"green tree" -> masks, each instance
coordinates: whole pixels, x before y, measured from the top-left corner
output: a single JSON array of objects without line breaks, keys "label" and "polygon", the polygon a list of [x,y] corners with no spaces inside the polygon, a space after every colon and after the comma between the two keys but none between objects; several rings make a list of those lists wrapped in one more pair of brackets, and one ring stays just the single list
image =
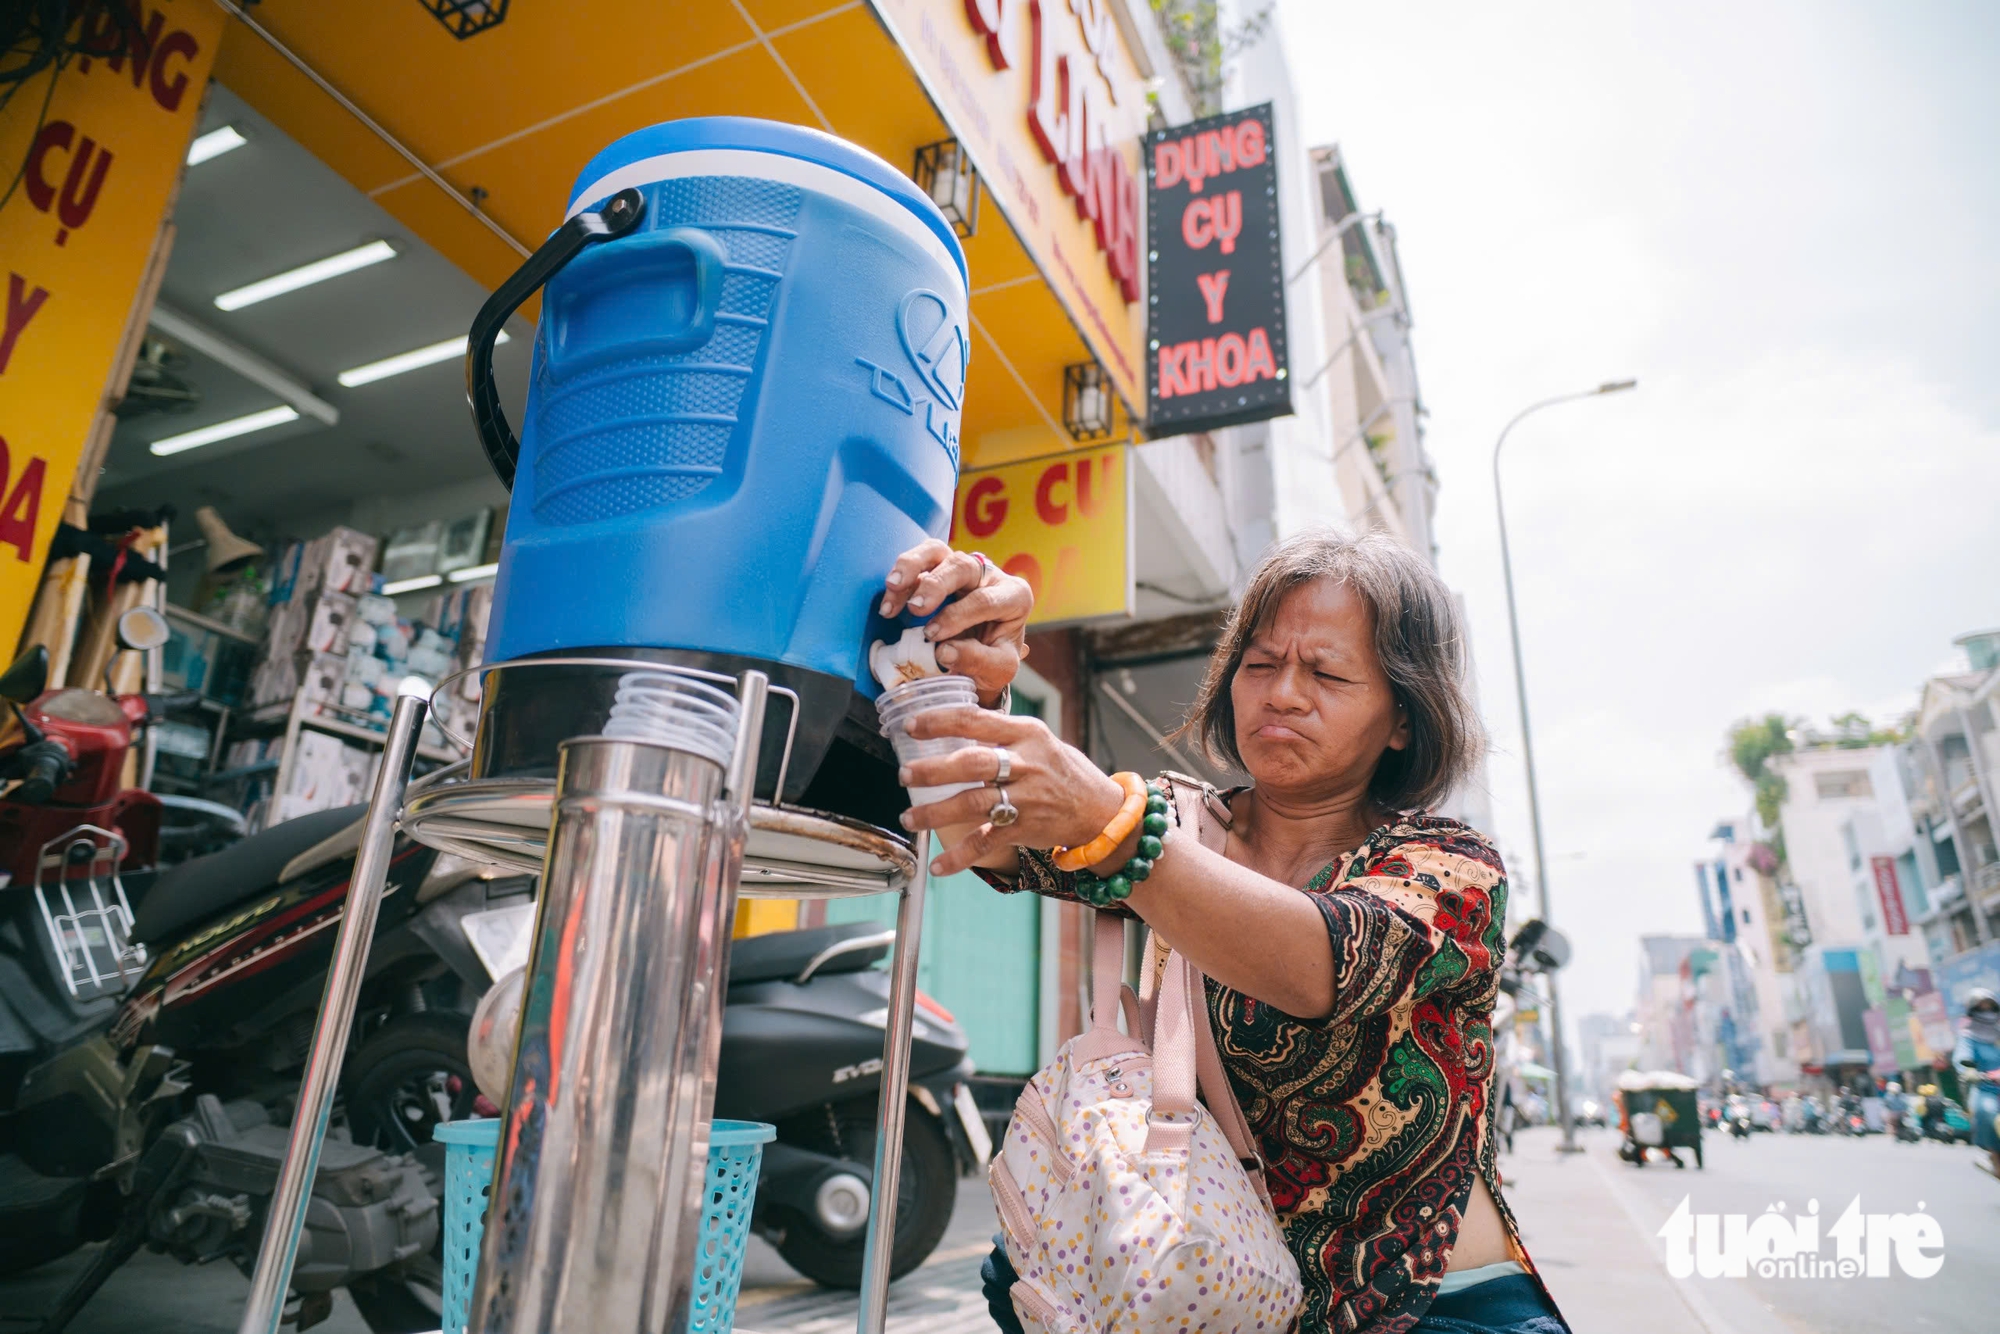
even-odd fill
[{"label": "green tree", "polygon": [[1867,717],[1856,710],[1833,717],[1832,722],[1835,732],[1835,745],[1842,749],[1860,749],[1880,745],[1895,744],[1909,739],[1914,729],[1914,717],[1904,719],[1899,726],[1891,728],[1879,728],[1873,725]]},{"label": "green tree", "polygon": [[1788,791],[1784,778],[1770,768],[1768,762],[1772,756],[1791,753],[1795,748],[1791,734],[1801,722],[1776,713],[1768,713],[1761,718],[1740,720],[1728,730],[1726,753],[1730,761],[1753,787],[1757,812],[1765,827],[1779,832],[1779,812]]},{"label": "green tree", "polygon": [[1181,74],[1197,118],[1221,112],[1221,94],[1229,63],[1240,53],[1257,42],[1267,32],[1276,0],[1269,0],[1241,15],[1234,27],[1225,29],[1218,0],[1149,0],[1166,37],[1166,43]]}]

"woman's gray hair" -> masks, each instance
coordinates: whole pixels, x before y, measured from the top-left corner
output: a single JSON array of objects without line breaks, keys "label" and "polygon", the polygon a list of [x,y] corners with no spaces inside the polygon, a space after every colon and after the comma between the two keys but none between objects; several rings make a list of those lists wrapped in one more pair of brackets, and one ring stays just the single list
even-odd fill
[{"label": "woman's gray hair", "polygon": [[1466,686],[1467,655],[1460,618],[1453,597],[1431,567],[1401,543],[1379,532],[1349,538],[1327,529],[1303,533],[1278,544],[1261,561],[1222,631],[1192,709],[1174,739],[1194,742],[1210,760],[1241,770],[1231,687],[1253,635],[1268,623],[1287,594],[1309,583],[1327,579],[1349,586],[1373,612],[1375,649],[1409,725],[1409,743],[1403,750],[1385,750],[1369,786],[1369,797],[1392,811],[1436,807],[1475,767],[1485,747],[1484,732]]}]

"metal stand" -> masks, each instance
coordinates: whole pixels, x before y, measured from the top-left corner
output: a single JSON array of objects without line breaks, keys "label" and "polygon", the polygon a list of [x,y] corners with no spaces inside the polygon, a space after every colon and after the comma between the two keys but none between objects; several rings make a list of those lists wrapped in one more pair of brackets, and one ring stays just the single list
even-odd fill
[{"label": "metal stand", "polygon": [[[766,682],[760,672],[745,673],[732,749],[707,751],[664,730],[655,738],[582,737],[562,743],[556,804],[508,1100],[503,1113],[479,1268],[467,1323],[468,1334],[557,1334],[571,1330],[677,1334],[688,1324],[696,1267],[728,946],[746,829],[747,785],[754,780]],[[690,682],[686,688],[717,696],[715,688]]]},{"label": "metal stand", "polygon": [[277,1334],[279,1329],[344,1054],[350,1033],[392,853],[396,824],[417,741],[429,705],[423,697],[404,694],[396,703],[362,831],[361,841],[283,1161],[271,1205],[238,1334]]},{"label": "metal stand", "polygon": [[[399,823],[410,838],[458,855],[546,872],[537,944],[548,932],[553,880],[565,881],[563,919],[600,955],[544,959],[549,980],[560,978],[523,1034],[493,1196],[502,1211],[489,1223],[469,1329],[543,1331],[558,1312],[564,1328],[619,1307],[618,1328],[676,1329],[686,1318],[693,1245],[686,1216],[700,1204],[696,1152],[705,1158],[729,935],[740,874],[745,893],[784,897],[839,897],[897,891],[900,896],[883,1056],[877,1142],[857,1334],[883,1334],[893,1253],[930,839],[916,842],[842,817],[751,800],[767,682],[755,671],[738,681],[699,671],[686,674],[738,687],[743,725],[721,786],[736,832],[705,853],[699,893],[664,918],[649,902],[695,871],[639,849],[668,847],[646,822],[718,809],[644,753],[678,754],[640,743],[587,739],[565,744],[565,797],[551,780],[459,780],[457,766],[412,784],[408,777],[427,705],[417,697],[399,699],[374,789],[291,1133],[239,1334],[277,1334]],[[584,1003],[589,992],[616,1002],[622,965],[636,961],[662,973],[669,996],[619,1001],[620,1021],[578,1030],[600,1059],[579,1066],[548,1022],[550,1010]],[[544,1080],[563,1064],[601,1090],[587,1116],[570,1109],[551,1122],[545,1095],[532,1149],[523,1142],[523,1065]],[[587,1211],[555,1207],[584,1159],[593,1165]],[[551,1126],[558,1129],[565,1169],[538,1183]],[[534,1196],[554,1197],[551,1218],[532,1230],[524,1226]],[[670,1021],[648,1027],[644,1052],[629,1049],[646,1010]],[[613,916],[662,929],[604,934]],[[634,1129],[656,1147],[635,1155]],[[621,1110],[648,1109],[639,1128]]]},{"label": "metal stand", "polygon": [[896,1230],[896,1204],[898,1199],[921,934],[927,886],[930,836],[926,830],[916,840],[916,872],[901,889],[885,1038],[878,1120],[878,1138],[871,1193],[866,1251],[864,1255],[857,1326],[858,1334],[883,1334],[886,1320],[886,1308]]}]

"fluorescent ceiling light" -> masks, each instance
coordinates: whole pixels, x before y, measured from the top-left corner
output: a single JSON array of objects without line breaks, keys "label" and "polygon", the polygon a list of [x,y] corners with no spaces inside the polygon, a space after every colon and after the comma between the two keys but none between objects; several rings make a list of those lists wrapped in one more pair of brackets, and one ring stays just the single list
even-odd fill
[{"label": "fluorescent ceiling light", "polygon": [[225,125],[193,139],[186,158],[187,166],[194,166],[226,153],[244,145],[247,141],[233,126]]},{"label": "fluorescent ceiling light", "polygon": [[498,563],[490,563],[460,568],[450,572],[446,577],[453,583],[464,583],[494,577],[497,573]]},{"label": "fluorescent ceiling light", "polygon": [[[468,349],[468,336],[460,336],[347,370],[337,376],[338,383],[344,387],[353,388],[441,362],[463,357]],[[495,343],[511,341],[503,329]]]},{"label": "fluorescent ceiling light", "polygon": [[218,295],[214,300],[215,307],[226,311],[232,311],[393,258],[397,252],[388,241],[377,240],[355,248]]},{"label": "fluorescent ceiling light", "polygon": [[148,446],[152,455],[164,457],[299,419],[299,412],[289,404],[275,407],[154,441]]},{"label": "fluorescent ceiling light", "polygon": [[430,574],[387,583],[382,588],[382,593],[389,596],[436,587],[444,583],[443,576]]}]

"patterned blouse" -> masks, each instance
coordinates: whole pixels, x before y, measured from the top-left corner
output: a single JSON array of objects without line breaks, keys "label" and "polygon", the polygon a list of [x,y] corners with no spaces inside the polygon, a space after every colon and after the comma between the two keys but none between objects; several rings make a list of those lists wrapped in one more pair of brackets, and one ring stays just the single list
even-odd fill
[{"label": "patterned blouse", "polygon": [[[1305,1284],[1306,1302],[1298,1327],[1302,1334],[1401,1334],[1416,1324],[1433,1301],[1478,1177],[1485,1179],[1517,1256],[1528,1265],[1513,1217],[1502,1200],[1494,1154],[1492,1010],[1504,951],[1505,873],[1500,857],[1483,835],[1452,818],[1407,813],[1373,831],[1359,848],[1324,868],[1304,887],[1324,917],[1333,945],[1336,1002],[1324,1019],[1301,1020],[1209,980],[1206,997],[1225,1067],[1267,1165],[1267,1185]],[[995,887],[1074,899],[1073,877],[1056,870],[1046,854],[1023,850],[1018,881],[987,877]]]}]

